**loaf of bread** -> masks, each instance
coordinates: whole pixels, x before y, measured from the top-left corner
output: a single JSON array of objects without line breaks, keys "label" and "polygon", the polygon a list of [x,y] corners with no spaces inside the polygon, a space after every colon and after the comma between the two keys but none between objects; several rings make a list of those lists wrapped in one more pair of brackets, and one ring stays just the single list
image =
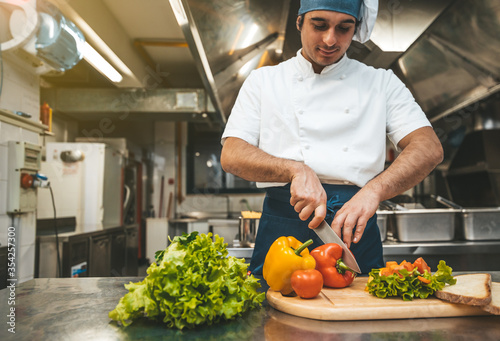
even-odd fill
[{"label": "loaf of bread", "polygon": [[478,306],[483,306],[488,305],[492,301],[491,284],[491,275],[486,273],[479,274],[470,274],[453,276],[457,279],[456,285],[448,285],[444,288],[442,290],[436,291],[435,296],[443,300],[453,303],[457,303]]},{"label": "loaf of bread", "polygon": [[500,283],[493,282],[491,286],[492,295],[492,299],[490,303],[482,307],[482,309],[492,314],[499,315],[500,315]]}]

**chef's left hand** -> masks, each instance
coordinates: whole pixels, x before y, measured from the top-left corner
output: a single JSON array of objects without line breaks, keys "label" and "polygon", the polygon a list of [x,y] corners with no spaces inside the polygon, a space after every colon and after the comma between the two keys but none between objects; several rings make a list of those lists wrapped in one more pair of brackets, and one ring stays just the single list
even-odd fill
[{"label": "chef's left hand", "polygon": [[[374,193],[368,190],[361,189],[357,194],[352,197],[349,201],[345,203],[341,209],[337,212],[331,225],[332,229],[340,236],[343,230],[343,240],[349,248],[352,242],[357,243],[361,238],[366,227],[368,220],[375,214],[380,202],[378,196]],[[355,232],[353,237],[353,231],[355,227]]]}]

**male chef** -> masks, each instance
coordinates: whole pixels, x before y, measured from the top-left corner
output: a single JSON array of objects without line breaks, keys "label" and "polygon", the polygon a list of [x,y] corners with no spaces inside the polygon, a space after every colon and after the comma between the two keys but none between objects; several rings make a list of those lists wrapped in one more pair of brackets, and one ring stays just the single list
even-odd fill
[{"label": "male chef", "polygon": [[[427,118],[407,88],[390,70],[376,69],[347,57],[346,52],[353,39],[363,43],[368,40],[376,19],[378,0],[301,0],[296,26],[301,36],[302,47],[294,57],[275,66],[263,67],[253,71],[242,86],[223,133],[221,161],[224,170],[265,188],[266,192],[256,243],[249,269],[253,274],[261,274],[266,254],[271,244],[280,236],[293,236],[303,242],[313,238],[310,250],[323,244],[313,230],[325,219],[353,252],[363,274],[383,266],[382,244],[376,221],[376,211],[381,201],[394,197],[418,184],[443,160],[442,147]],[[387,136],[400,153],[393,163],[384,171]]]}]

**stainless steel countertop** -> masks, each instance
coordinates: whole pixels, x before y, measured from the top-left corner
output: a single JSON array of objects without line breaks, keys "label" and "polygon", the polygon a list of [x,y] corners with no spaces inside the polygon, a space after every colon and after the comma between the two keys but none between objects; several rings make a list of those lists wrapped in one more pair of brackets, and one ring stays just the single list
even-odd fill
[{"label": "stainless steel countertop", "polygon": [[[264,302],[263,307],[232,321],[185,331],[170,330],[161,324],[143,320],[135,322],[127,328],[120,327],[109,319],[108,314],[127,291],[122,285],[131,281],[136,282],[143,279],[134,277],[120,278],[82,278],[36,279],[23,283],[16,287],[16,333],[12,334],[7,331],[7,323],[9,289],[0,290],[1,335],[2,340],[129,340],[133,339],[148,340],[331,340],[479,340],[500,340],[500,316],[493,315],[474,317],[386,320],[356,321],[323,321],[301,318],[279,312]],[[491,272],[494,281],[500,281],[500,272]]]}]

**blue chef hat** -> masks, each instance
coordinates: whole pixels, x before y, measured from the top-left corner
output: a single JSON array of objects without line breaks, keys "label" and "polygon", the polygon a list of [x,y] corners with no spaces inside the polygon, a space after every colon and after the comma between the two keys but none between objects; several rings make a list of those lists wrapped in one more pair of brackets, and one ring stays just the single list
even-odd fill
[{"label": "blue chef hat", "polygon": [[301,15],[307,12],[318,10],[327,10],[332,11],[339,12],[351,15],[357,19],[359,19],[360,9],[362,0],[301,0],[301,5],[299,10],[298,15]]},{"label": "blue chef hat", "polygon": [[368,41],[375,25],[378,11],[378,0],[301,0],[301,5],[299,9],[298,16],[302,15],[309,11],[320,10],[327,10],[345,13],[351,15],[361,22],[361,23],[357,31],[354,35],[353,39],[362,43]]}]

